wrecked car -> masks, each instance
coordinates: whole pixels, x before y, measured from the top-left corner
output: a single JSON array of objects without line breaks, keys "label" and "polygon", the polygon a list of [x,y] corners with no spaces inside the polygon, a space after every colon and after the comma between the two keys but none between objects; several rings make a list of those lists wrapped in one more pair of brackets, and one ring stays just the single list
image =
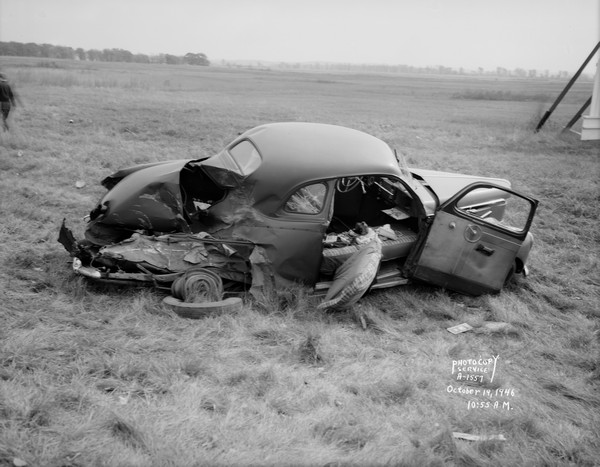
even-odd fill
[{"label": "wrecked car", "polygon": [[382,140],[358,130],[327,124],[291,122],[262,125],[244,132],[217,154],[196,159],[150,163],[120,170],[101,181],[108,191],[90,213],[83,240],[76,240],[63,220],[59,240],[72,255],[74,272],[98,282],[168,286],[188,270],[209,271],[224,283],[223,291],[245,290],[270,284],[276,286],[301,282],[318,292],[327,290],[337,269],[361,247],[355,226],[362,225],[375,232],[381,244],[381,258],[370,289],[385,288],[420,281],[470,295],[498,292],[514,273],[527,273],[526,261],[534,239],[529,231],[538,201],[513,190],[508,180],[409,168],[402,157]]}]

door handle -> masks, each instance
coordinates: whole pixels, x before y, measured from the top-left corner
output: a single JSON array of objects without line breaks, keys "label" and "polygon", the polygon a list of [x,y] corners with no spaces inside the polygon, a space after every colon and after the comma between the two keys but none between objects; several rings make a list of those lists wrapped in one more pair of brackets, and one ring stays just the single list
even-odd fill
[{"label": "door handle", "polygon": [[494,249],[490,248],[487,247],[482,244],[480,244],[476,247],[476,251],[477,251],[487,256],[491,256],[495,251]]}]

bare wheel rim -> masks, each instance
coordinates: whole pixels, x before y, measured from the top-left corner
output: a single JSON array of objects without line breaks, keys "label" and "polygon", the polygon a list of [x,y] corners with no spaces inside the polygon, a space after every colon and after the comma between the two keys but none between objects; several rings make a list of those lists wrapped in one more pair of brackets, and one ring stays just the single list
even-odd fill
[{"label": "bare wheel rim", "polygon": [[221,300],[223,295],[223,284],[221,278],[214,272],[205,268],[191,268],[173,282],[171,289],[172,295],[186,303],[192,303],[213,302]]}]

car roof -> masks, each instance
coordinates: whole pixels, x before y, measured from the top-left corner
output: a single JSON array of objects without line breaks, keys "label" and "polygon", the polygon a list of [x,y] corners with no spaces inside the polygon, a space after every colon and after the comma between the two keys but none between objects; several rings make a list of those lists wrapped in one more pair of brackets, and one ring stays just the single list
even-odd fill
[{"label": "car roof", "polygon": [[[402,176],[393,151],[385,142],[364,132],[336,125],[300,122],[287,122],[266,124],[249,130],[238,137],[228,147],[233,147],[242,140],[249,140],[257,147],[263,162],[248,178],[248,182],[254,186],[253,193],[255,205],[261,205],[264,212],[271,211],[281,204],[281,199],[295,187],[312,181],[369,174]],[[267,206],[268,202],[269,197],[272,201],[272,206]]]}]

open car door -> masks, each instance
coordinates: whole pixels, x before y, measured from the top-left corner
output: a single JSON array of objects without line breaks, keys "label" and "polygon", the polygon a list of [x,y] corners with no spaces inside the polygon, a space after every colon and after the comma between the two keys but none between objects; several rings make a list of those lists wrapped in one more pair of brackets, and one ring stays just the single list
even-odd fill
[{"label": "open car door", "polygon": [[500,291],[513,269],[518,251],[526,238],[537,206],[537,201],[517,193],[509,189],[488,183],[478,182],[466,187],[439,207],[416,261],[412,277],[459,292],[474,295]]}]

